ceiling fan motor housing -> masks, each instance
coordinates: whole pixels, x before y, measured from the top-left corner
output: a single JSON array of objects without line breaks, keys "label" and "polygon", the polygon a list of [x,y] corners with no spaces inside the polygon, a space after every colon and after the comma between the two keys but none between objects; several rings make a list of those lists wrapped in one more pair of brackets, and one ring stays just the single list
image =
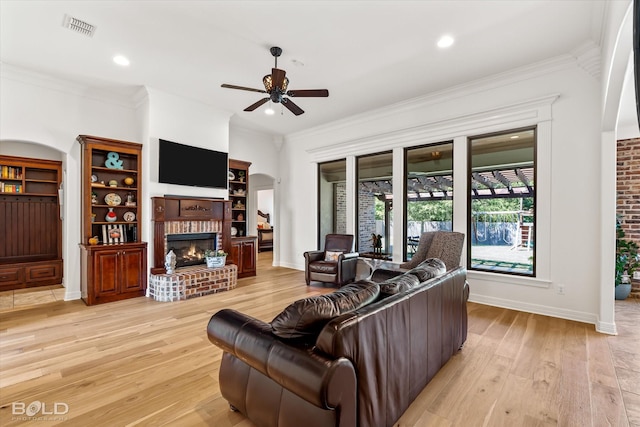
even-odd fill
[{"label": "ceiling fan motor housing", "polygon": [[282,92],[278,89],[280,88],[273,88],[270,94],[270,98],[272,102],[276,103],[280,103],[282,99]]},{"label": "ceiling fan motor housing", "polygon": [[275,57],[279,57],[281,55],[282,51],[283,50],[279,47],[271,47],[270,49],[271,55]]}]

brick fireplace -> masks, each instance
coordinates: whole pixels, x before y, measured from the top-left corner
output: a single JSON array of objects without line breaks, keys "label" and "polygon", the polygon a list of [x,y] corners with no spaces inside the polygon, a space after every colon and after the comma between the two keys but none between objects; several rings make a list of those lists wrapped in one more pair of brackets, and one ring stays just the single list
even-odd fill
[{"label": "brick fireplace", "polygon": [[[164,267],[165,257],[170,248],[178,255],[177,248],[186,259],[182,265],[190,265],[203,264],[204,260],[198,261],[197,251],[202,252],[207,248],[216,249],[222,249],[229,254],[231,247],[231,202],[224,200],[203,199],[188,197],[166,196],[166,197],[152,197],[153,211],[153,266],[151,270],[151,274],[162,274],[166,272]],[[192,249],[191,243],[185,243],[190,240],[194,240]],[[198,242],[203,238],[210,242]]]}]

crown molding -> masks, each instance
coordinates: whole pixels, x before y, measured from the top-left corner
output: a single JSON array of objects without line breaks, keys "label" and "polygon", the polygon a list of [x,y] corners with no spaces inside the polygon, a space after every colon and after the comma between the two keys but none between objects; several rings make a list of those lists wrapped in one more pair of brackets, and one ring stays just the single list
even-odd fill
[{"label": "crown molding", "polygon": [[360,155],[412,145],[418,140],[424,143],[437,142],[470,133],[486,133],[505,126],[518,127],[541,123],[552,119],[551,106],[560,96],[560,94],[552,94],[545,96],[526,100],[497,108],[466,114],[429,122],[413,127],[394,130],[389,132],[361,137],[307,150],[313,161],[319,162],[333,160],[350,155]]},{"label": "crown molding", "polygon": [[576,59],[576,64],[597,80],[599,80],[601,76],[601,52],[599,47],[594,42],[588,42],[575,49],[572,53],[573,53]]},{"label": "crown molding", "polygon": [[130,95],[111,90],[98,88],[90,85],[73,82],[68,80],[43,73],[5,63],[0,63],[0,78],[10,80],[24,84],[71,95],[100,102],[127,108],[135,108]]}]

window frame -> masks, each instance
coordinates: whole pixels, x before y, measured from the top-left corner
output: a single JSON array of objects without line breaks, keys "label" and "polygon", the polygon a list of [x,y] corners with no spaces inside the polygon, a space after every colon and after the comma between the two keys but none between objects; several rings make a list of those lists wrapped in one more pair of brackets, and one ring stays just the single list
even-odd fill
[{"label": "window frame", "polygon": [[[476,272],[521,277],[533,279],[538,279],[537,263],[538,241],[537,237],[539,216],[538,205],[538,183],[539,155],[538,125],[533,125],[468,136],[466,145],[467,155],[467,169],[466,173],[467,179],[467,207],[466,230],[467,235],[466,256],[467,270],[470,272]],[[534,183],[533,190],[533,239],[534,245],[532,251],[532,270],[531,274],[516,272],[484,269],[473,267],[472,260],[472,247],[471,240],[473,220],[472,199],[472,190],[473,156],[472,141],[479,139],[495,136],[505,135],[523,131],[533,131],[533,179]]]},{"label": "window frame", "polygon": [[[387,154],[391,156],[391,167],[393,167],[393,150],[386,150],[378,152],[370,153],[355,156],[355,184],[354,188],[355,212],[355,228],[354,232],[355,240],[355,250],[359,252],[360,250],[360,201],[359,195],[360,175],[360,160],[364,158],[378,156]],[[393,181],[393,170],[392,172],[390,180]],[[392,188],[393,193],[395,196],[395,190]],[[385,228],[390,225],[385,224]],[[392,237],[391,232],[389,237]]]}]

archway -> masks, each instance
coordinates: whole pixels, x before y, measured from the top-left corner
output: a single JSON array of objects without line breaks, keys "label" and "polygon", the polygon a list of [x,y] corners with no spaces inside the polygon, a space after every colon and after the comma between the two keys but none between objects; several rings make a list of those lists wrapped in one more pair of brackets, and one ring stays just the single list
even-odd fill
[{"label": "archway", "polygon": [[[258,215],[258,211],[269,217],[268,225],[273,229],[270,237],[272,237],[273,265],[277,265],[277,259],[279,259],[278,244],[277,236],[279,231],[278,222],[278,218],[275,188],[275,178],[266,174],[257,173],[250,175],[249,203],[248,210],[253,213],[248,216],[248,227],[252,230],[256,230],[255,234],[262,235],[267,235],[263,232],[259,231],[258,226],[259,222],[265,222],[266,218]],[[261,243],[259,238],[258,245],[259,249]]]}]

